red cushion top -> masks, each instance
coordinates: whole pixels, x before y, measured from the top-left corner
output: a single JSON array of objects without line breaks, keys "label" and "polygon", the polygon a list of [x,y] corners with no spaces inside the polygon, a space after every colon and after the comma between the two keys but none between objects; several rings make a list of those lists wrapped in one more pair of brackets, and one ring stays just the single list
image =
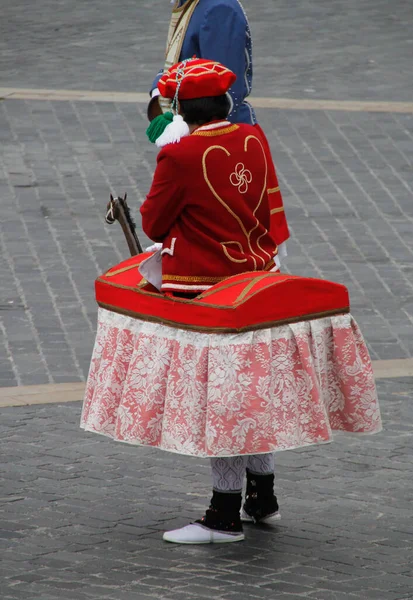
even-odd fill
[{"label": "red cushion top", "polygon": [[262,271],[245,273],[233,276],[217,284],[193,300],[167,297],[157,291],[145,282],[138,270],[138,265],[150,255],[146,253],[128,259],[112,268],[96,280],[96,298],[99,305],[110,310],[144,320],[160,322],[170,326],[212,333],[226,333],[251,330],[318,318],[335,314],[341,314],[349,311],[349,298],[347,288],[340,284],[324,280],[277,273],[270,273]]}]

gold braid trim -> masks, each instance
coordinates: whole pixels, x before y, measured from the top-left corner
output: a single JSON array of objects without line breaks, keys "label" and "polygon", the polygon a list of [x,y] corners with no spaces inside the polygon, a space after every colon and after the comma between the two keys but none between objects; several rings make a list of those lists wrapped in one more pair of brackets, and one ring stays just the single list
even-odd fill
[{"label": "gold braid trim", "polygon": [[200,131],[196,130],[191,134],[193,135],[209,137],[213,137],[222,135],[230,133],[238,129],[239,129],[239,125],[234,124],[227,127],[221,129],[209,130],[202,130]]},{"label": "gold braid trim", "polygon": [[209,277],[207,276],[184,276],[164,274],[162,276],[162,280],[168,281],[185,282],[192,283],[190,282],[203,283],[210,283],[208,282],[217,283],[229,277],[228,275],[218,277],[214,276]]}]

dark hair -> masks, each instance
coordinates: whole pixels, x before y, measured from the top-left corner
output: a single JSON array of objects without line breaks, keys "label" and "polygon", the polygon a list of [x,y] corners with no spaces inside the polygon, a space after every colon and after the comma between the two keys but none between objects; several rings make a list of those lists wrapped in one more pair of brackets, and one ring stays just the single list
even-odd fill
[{"label": "dark hair", "polygon": [[228,96],[225,93],[224,95],[212,97],[205,97],[187,100],[180,100],[180,111],[186,123],[190,125],[202,125],[212,121],[226,119],[230,109],[230,101]]}]

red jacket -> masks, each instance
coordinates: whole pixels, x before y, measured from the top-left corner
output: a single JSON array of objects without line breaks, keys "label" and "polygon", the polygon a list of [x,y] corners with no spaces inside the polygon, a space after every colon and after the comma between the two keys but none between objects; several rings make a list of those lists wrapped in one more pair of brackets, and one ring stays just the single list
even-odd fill
[{"label": "red jacket", "polygon": [[244,124],[235,125],[225,121],[204,126],[176,144],[169,144],[160,151],[151,190],[141,208],[143,230],[151,240],[163,243],[162,258],[162,291],[199,292],[232,275],[248,271],[274,269],[273,257],[277,254],[277,246],[271,233],[271,215],[270,200],[277,197],[268,189],[270,168],[273,163],[268,149],[257,127]]}]

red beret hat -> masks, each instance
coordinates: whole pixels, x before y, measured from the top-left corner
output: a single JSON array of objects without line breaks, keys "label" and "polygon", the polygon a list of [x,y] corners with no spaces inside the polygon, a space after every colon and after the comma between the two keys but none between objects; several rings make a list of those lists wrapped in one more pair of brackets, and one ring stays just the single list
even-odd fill
[{"label": "red beret hat", "polygon": [[183,100],[207,97],[219,96],[226,93],[236,79],[236,75],[230,70],[218,62],[204,59],[188,59],[174,65],[164,73],[158,83],[158,88],[162,96],[166,98],[174,99],[178,88],[178,99]]}]

